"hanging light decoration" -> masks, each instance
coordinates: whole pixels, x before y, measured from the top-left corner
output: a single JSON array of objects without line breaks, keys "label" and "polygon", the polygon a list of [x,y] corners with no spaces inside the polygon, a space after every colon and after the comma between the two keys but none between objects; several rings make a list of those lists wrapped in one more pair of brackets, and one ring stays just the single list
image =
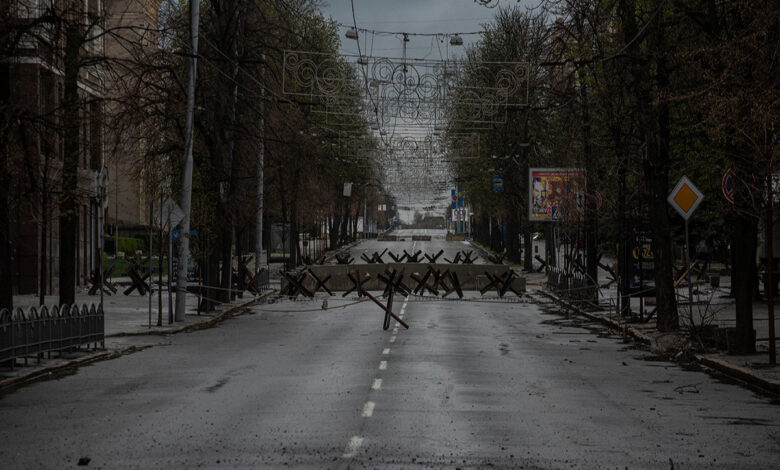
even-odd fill
[{"label": "hanging light decoration", "polygon": [[346,38],[356,40],[358,39],[358,34],[357,30],[353,27],[354,28],[350,28],[346,33]]},{"label": "hanging light decoration", "polygon": [[463,44],[463,40],[461,36],[457,34],[455,34],[450,37],[450,45],[455,46],[462,46]]}]

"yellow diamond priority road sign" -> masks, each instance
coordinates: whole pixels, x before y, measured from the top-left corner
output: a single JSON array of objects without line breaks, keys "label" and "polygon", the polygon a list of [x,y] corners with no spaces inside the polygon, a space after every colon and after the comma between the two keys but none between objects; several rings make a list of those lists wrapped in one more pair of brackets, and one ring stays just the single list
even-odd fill
[{"label": "yellow diamond priority road sign", "polygon": [[679,181],[668,197],[667,200],[684,219],[688,220],[704,198],[703,194],[687,177],[683,176]]}]

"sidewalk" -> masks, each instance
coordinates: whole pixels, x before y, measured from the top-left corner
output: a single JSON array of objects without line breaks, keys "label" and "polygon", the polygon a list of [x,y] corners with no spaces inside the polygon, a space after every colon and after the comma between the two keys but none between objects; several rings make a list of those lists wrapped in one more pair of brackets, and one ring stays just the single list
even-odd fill
[{"label": "sidewalk", "polygon": [[[278,290],[281,282],[280,271],[284,268],[284,263],[272,263],[269,267],[269,292],[255,298],[247,292],[230,303],[218,306],[214,311],[198,314],[197,309],[198,295],[188,292],[186,313],[184,321],[169,323],[169,313],[168,294],[164,287],[161,292],[153,291],[150,311],[149,295],[141,296],[137,290],[126,296],[122,291],[132,283],[127,277],[115,277],[110,280],[120,287],[116,295],[104,295],[105,333],[105,349],[84,349],[62,354],[55,352],[38,359],[30,357],[25,363],[18,359],[15,368],[0,366],[0,393],[28,382],[59,374],[66,370],[97,361],[110,359],[158,345],[168,343],[165,336],[209,327],[240,312],[245,308],[264,299]],[[36,295],[14,296],[14,306],[28,312],[34,307],[39,310],[39,299]],[[76,305],[97,305],[100,301],[99,295],[90,296],[84,287],[76,292]],[[327,260],[332,260],[336,254],[349,250],[362,240],[357,240],[337,249],[326,252]],[[45,305],[50,308],[59,302],[58,296],[46,296]],[[161,326],[156,325],[162,304]],[[163,276],[163,285],[167,284],[167,277]]]},{"label": "sidewalk", "polygon": [[[724,374],[750,387],[780,396],[780,366],[770,366],[768,348],[768,311],[766,303],[761,301],[753,303],[753,322],[756,333],[756,353],[751,355],[730,355],[725,351],[711,347],[692,355],[686,353],[690,351],[691,340],[686,336],[685,329],[692,321],[698,326],[709,325],[720,330],[734,327],[736,323],[735,299],[728,297],[732,281],[729,276],[721,276],[719,288],[714,288],[705,283],[696,284],[694,289],[692,314],[686,301],[678,305],[681,329],[673,333],[662,333],[656,329],[654,316],[649,322],[640,322],[635,318],[620,318],[616,311],[617,287],[614,283],[608,287],[599,289],[599,309],[586,311],[551,292],[547,286],[547,278],[545,273],[522,273],[526,278],[528,295],[539,295],[552,300],[566,310],[600,323],[632,337],[637,341],[649,346],[653,352],[672,361],[681,360],[693,360],[704,366]],[[634,298],[631,304],[633,314],[637,317],[641,307],[644,317],[656,307]],[[601,285],[606,284],[610,278],[605,270],[599,268],[599,280]],[[780,326],[780,306],[775,306],[775,324]],[[687,298],[687,286],[678,289],[678,295]],[[472,243],[479,250],[488,253],[488,248]]]},{"label": "sidewalk", "polygon": [[[541,275],[532,275],[529,291],[535,289],[535,293],[551,299],[568,310],[615,329],[650,347],[653,352],[672,361],[691,359],[706,367],[714,369],[748,385],[775,394],[780,394],[780,366],[770,366],[768,354],[768,318],[766,304],[759,302],[754,303],[754,327],[757,333],[757,353],[750,355],[731,355],[710,345],[703,351],[698,348],[691,348],[691,341],[686,334],[686,326],[691,324],[687,302],[679,306],[681,329],[673,333],[661,333],[655,327],[655,317],[649,322],[620,318],[614,310],[616,289],[602,289],[600,293],[600,309],[586,311],[549,291],[546,286],[546,278]],[[735,299],[727,297],[730,285],[727,277],[725,285],[721,277],[721,287],[717,289],[702,285],[698,286],[699,294],[694,293],[693,319],[698,324],[707,324],[723,329],[735,326]],[[639,305],[636,298],[632,304],[632,310],[637,313]],[[655,306],[645,306],[645,314]],[[697,349],[693,356],[687,353]]]},{"label": "sidewalk", "polygon": [[[163,305],[162,326],[157,326],[159,299],[156,290],[152,298],[151,328],[149,322],[149,296],[141,296],[137,292],[127,296],[120,292],[116,295],[104,296],[105,330],[105,349],[88,349],[84,347],[77,351],[60,353],[55,352],[40,359],[31,358],[26,361],[17,360],[16,365],[13,369],[5,366],[0,367],[0,393],[28,382],[57,375],[64,370],[94,362],[113,358],[145,349],[152,346],[167,343],[167,335],[209,327],[231,316],[241,312],[245,308],[266,298],[272,291],[256,298],[247,293],[241,298],[236,298],[232,303],[219,305],[213,312],[197,314],[197,296],[190,294],[187,300],[187,307],[184,321],[168,323],[168,293],[163,291],[161,296]],[[26,313],[32,307],[38,307],[38,298],[34,296],[14,296],[15,307],[22,308]],[[77,305],[99,303],[99,295],[89,296],[84,290],[76,294]],[[52,307],[58,300],[57,296],[46,297],[46,305]]]}]

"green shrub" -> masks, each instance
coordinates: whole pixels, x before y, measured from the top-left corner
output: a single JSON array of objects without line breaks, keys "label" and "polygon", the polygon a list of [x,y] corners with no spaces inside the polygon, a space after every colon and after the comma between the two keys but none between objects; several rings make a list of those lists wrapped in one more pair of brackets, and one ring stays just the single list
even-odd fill
[{"label": "green shrub", "polygon": [[135,254],[135,252],[139,250],[144,251],[146,250],[146,243],[142,240],[137,238],[125,237],[119,237],[118,242],[117,251],[124,252],[126,256],[131,256]]}]

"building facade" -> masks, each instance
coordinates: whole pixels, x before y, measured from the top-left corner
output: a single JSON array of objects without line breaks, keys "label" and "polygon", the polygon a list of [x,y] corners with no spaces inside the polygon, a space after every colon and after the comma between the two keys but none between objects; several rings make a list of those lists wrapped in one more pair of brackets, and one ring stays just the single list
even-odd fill
[{"label": "building facade", "polygon": [[[107,163],[112,180],[111,196],[112,201],[108,209],[107,218],[111,233],[121,236],[131,236],[148,229],[148,214],[146,192],[144,187],[143,168],[143,157],[145,153],[145,135],[139,123],[123,119],[123,110],[109,104],[109,111],[113,114],[119,113],[121,125],[113,126],[108,135],[110,142]],[[116,94],[135,87],[135,73],[132,69],[132,64],[138,61],[138,57],[150,52],[157,48],[158,13],[162,0],[106,0],[106,26],[113,31],[112,38],[106,42],[106,55],[109,60],[124,64],[123,67],[114,67],[114,72],[109,78],[108,91],[109,95]],[[112,100],[120,103],[124,97],[116,96],[118,100]]]},{"label": "building facade", "polygon": [[[58,291],[59,255],[62,249],[76,250],[76,284],[85,285],[98,262],[98,203],[96,199],[95,178],[104,163],[103,109],[104,77],[99,59],[103,54],[102,0],[15,0],[3,3],[2,19],[9,34],[4,41],[0,63],[2,110],[6,133],[3,147],[6,177],[9,184],[9,223],[7,228],[11,246],[11,279],[15,294],[53,294]],[[63,170],[65,138],[78,139],[78,228],[75,247],[59,246],[59,198],[62,193],[61,176]],[[78,96],[78,131],[66,132],[62,118],[66,67],[76,65]],[[66,63],[67,30],[71,43],[78,42],[78,56]]]}]

